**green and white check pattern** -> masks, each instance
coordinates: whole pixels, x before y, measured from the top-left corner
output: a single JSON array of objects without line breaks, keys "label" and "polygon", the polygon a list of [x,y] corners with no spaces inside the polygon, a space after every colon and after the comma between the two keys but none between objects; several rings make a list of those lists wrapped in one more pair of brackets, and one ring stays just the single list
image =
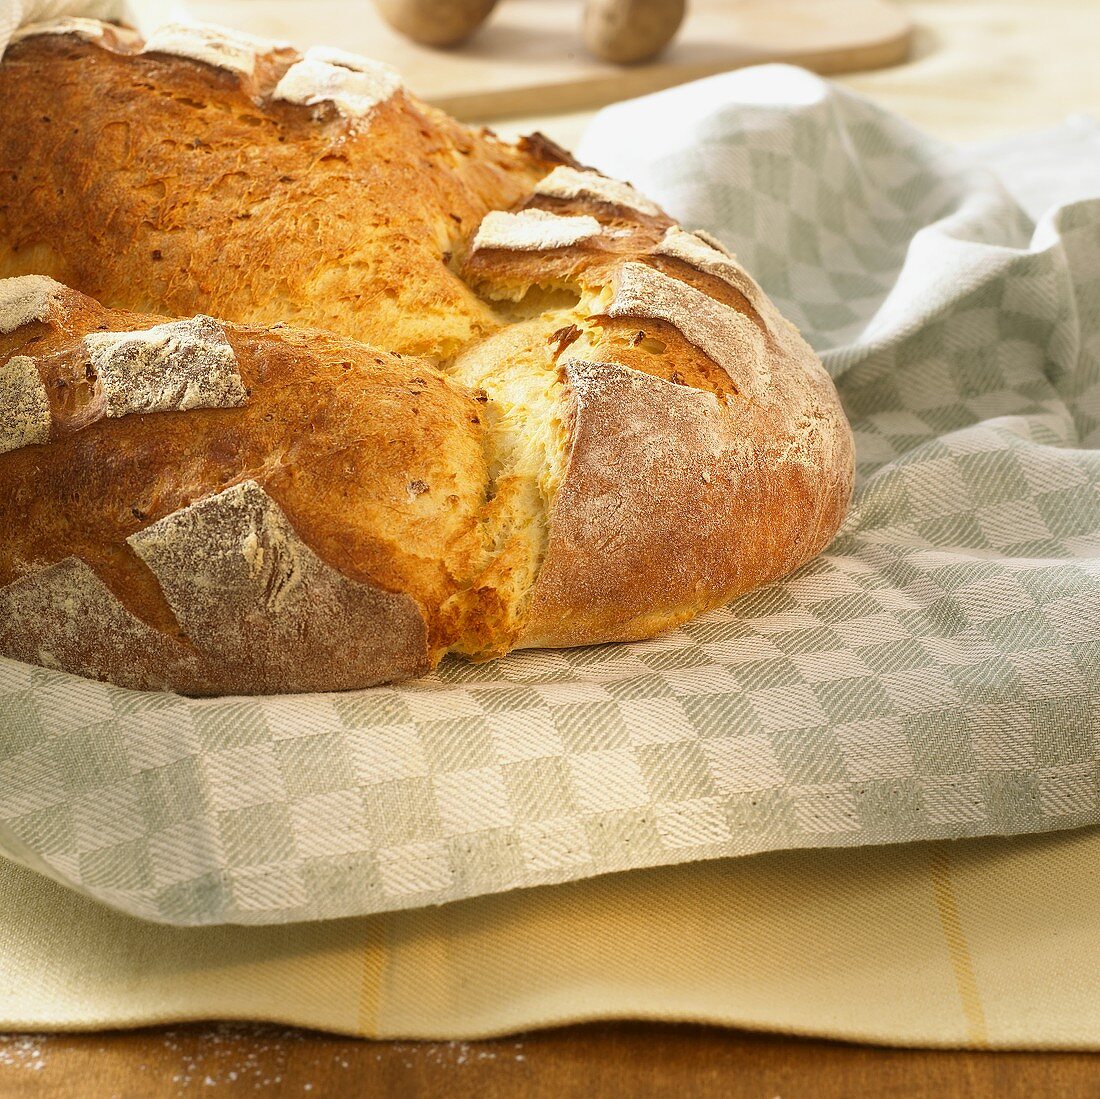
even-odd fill
[{"label": "green and white check pattern", "polygon": [[769,68],[725,76],[610,109],[596,120],[580,156],[639,184],[684,221],[726,240],[819,349],[838,384],[856,432],[860,475],[851,518],[828,552],[792,577],[646,644],[525,653],[476,667],[455,659],[419,683],[340,695],[208,700],[136,693],[0,660],[0,851],[103,901],[149,919],[178,923],[277,922],[375,912],[630,868],[797,846],[851,845],[1065,828],[1100,820],[1100,200],[1051,209],[1035,226],[990,174],[862,101],[796,69]]}]

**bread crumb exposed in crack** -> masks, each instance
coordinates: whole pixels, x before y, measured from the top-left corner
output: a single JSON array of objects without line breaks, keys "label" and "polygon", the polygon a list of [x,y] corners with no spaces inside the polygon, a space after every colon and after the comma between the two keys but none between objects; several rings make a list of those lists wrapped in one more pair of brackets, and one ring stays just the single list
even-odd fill
[{"label": "bread crumb exposed in crack", "polygon": [[448,366],[453,379],[484,395],[485,445],[489,471],[481,533],[481,563],[471,587],[457,596],[451,609],[462,623],[454,648],[471,656],[490,656],[507,650],[518,627],[528,593],[535,582],[546,547],[548,511],[564,472],[566,457],[562,378],[557,367],[551,333],[569,323],[573,314],[555,310],[512,326],[464,351]]}]

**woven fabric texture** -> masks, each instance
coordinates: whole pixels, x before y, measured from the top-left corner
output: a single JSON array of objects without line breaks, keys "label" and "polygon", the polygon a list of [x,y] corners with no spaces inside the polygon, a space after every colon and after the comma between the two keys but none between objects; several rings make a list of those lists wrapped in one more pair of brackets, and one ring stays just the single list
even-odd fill
[{"label": "woven fabric texture", "polygon": [[167,923],[273,923],[385,911],[632,868],[785,848],[850,845],[1061,829],[1100,821],[1100,451],[1100,200],[1077,199],[1031,219],[987,169],[862,100],[798,69],[768,67],[715,78],[603,111],[579,151],[580,159],[635,182],[689,226],[705,228],[729,244],[823,356],[855,428],[860,477],[850,518],[828,552],[793,576],[649,643],[521,654],[479,667],[454,659],[418,683],[337,695],[205,700],[133,692],[0,660],[0,852],[126,912]]},{"label": "woven fabric texture", "polygon": [[74,16],[108,19],[133,18],[132,5],[126,0],[0,0],[0,57],[4,51],[14,30],[20,25],[48,21],[63,17]]}]

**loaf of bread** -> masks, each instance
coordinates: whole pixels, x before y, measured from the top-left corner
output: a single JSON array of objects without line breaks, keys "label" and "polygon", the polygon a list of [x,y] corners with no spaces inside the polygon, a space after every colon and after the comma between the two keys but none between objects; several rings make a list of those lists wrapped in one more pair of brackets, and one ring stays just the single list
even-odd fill
[{"label": "loaf of bread", "polygon": [[460,124],[414,98],[390,68],[332,49],[296,50],[213,28],[166,27],[149,38],[83,19],[23,29],[0,66],[0,655],[135,687],[198,694],[341,690],[424,674],[448,651],[484,660],[518,647],[566,646],[646,638],[796,569],[830,542],[848,507],[853,475],[852,438],[832,384],[809,347],[717,240],[683,230],[637,190],[584,168],[539,136],[510,144]]}]

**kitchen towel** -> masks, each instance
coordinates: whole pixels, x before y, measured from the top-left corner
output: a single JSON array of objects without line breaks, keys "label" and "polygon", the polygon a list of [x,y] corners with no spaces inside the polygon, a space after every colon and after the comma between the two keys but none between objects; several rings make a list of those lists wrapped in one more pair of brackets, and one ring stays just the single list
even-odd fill
[{"label": "kitchen towel", "polygon": [[131,5],[123,0],[0,0],[0,55],[1,57],[15,29],[22,25],[54,21],[63,18],[72,16],[113,20],[131,17]]},{"label": "kitchen towel", "polygon": [[[131,914],[169,923],[277,923],[407,908],[613,871],[787,848],[846,846],[1063,829],[1100,821],[1097,729],[1100,689],[1100,203],[1088,189],[1033,217],[976,157],[936,142],[870,103],[800,70],[774,65],[711,79],[611,108],[599,115],[579,151],[580,159],[635,182],[686,224],[723,238],[816,347],[837,383],[856,432],[859,480],[850,518],[829,551],[795,575],[649,643],[518,654],[479,667],[454,659],[418,683],[336,695],[200,700],[132,692],[8,661],[0,662],[0,853]],[[1082,145],[1071,143],[1062,174],[1072,176]]]},{"label": "kitchen towel", "polygon": [[601,1018],[679,1020],[892,1044],[983,1048],[1100,1049],[1100,941],[1095,902],[1100,892],[1100,827],[1024,836],[853,848],[803,849],[640,870],[372,916],[287,925],[176,928],[121,914],[10,862],[0,861],[0,1029],[90,1030],[200,1019],[264,1020],[377,1038],[467,1039]]}]

